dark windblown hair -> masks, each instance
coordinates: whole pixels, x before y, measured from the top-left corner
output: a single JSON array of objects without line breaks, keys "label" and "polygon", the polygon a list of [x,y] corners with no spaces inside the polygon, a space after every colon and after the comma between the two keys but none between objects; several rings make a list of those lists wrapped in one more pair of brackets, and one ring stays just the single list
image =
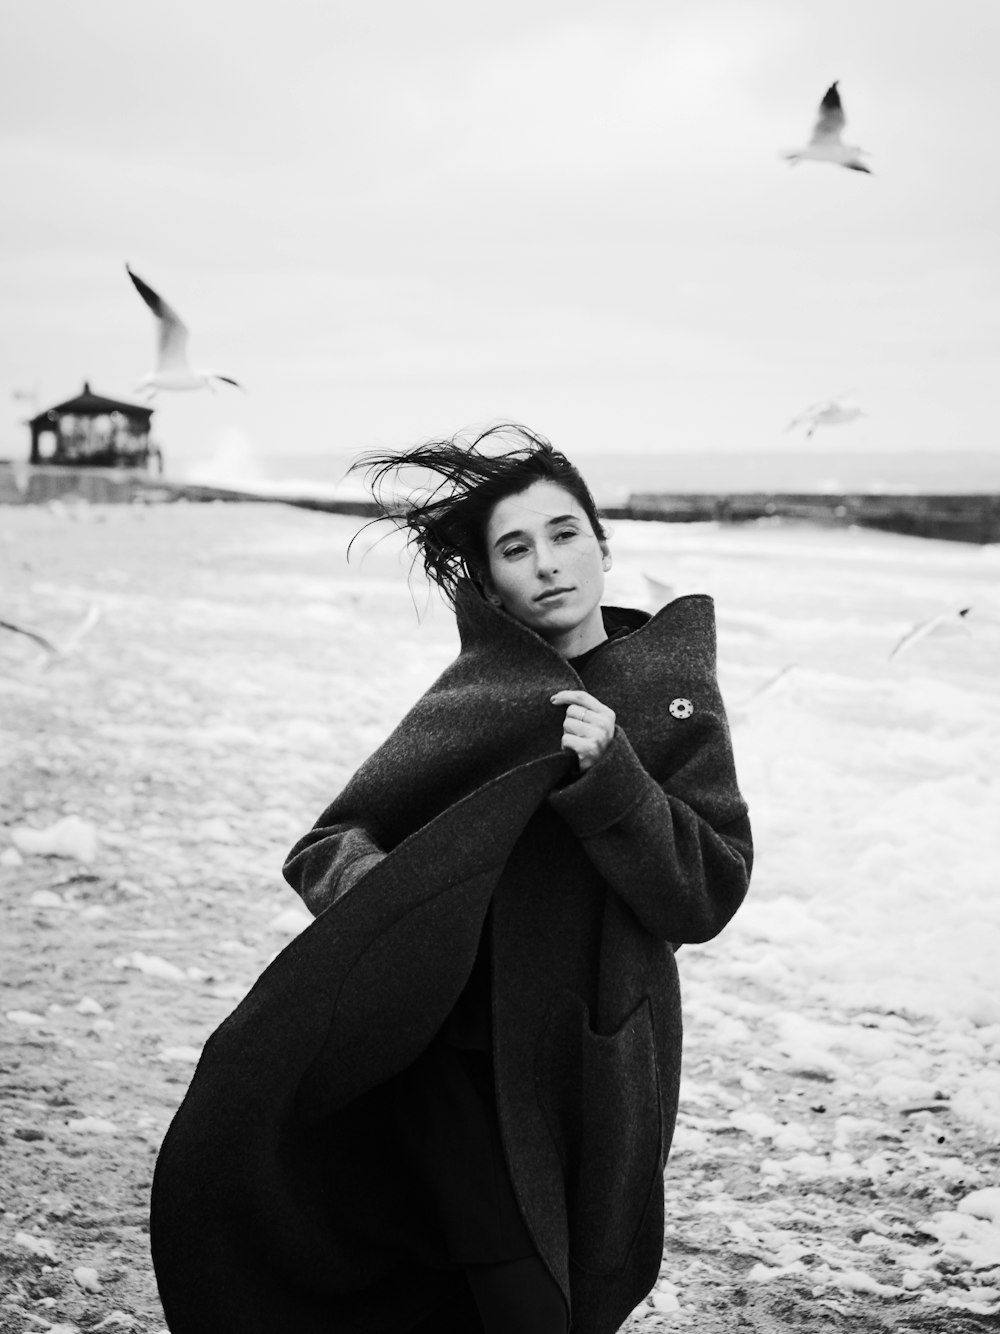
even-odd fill
[{"label": "dark windblown hair", "polygon": [[[520,425],[502,422],[469,439],[460,435],[444,440],[435,440],[400,452],[368,452],[358,457],[350,471],[365,471],[365,480],[381,512],[375,523],[387,519],[406,532],[429,579],[438,585],[449,602],[454,603],[459,579],[468,576],[481,591],[489,567],[484,531],[493,508],[499,501],[521,493],[538,481],[549,481],[565,489],[579,502],[600,541],[607,539],[592,494],[576,467],[544,437]],[[422,469],[440,478],[434,485],[402,494],[387,491],[387,486],[398,485],[401,470]]]}]

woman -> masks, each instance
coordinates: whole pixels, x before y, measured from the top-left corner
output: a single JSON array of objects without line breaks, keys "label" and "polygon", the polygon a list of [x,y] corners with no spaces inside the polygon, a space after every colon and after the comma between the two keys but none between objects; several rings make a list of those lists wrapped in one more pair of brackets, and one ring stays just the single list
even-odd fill
[{"label": "woman", "polygon": [[387,513],[411,534],[427,572],[456,606],[462,651],[289,854],[284,874],[318,917],[278,958],[211,1040],[161,1152],[154,1184],[152,1242],[165,1311],[174,1334],[411,1330],[501,1334],[612,1334],[657,1280],[663,1241],[662,1174],[676,1112],[682,1023],[673,948],[717,934],[747,892],[752,846],[715,676],[713,607],[706,597],[682,597],[655,615],[600,606],[611,553],[591,496],[577,471],[540,436],[508,426],[465,444],[453,441],[368,459],[375,491],[403,465],[430,468],[443,478],[437,490]]}]

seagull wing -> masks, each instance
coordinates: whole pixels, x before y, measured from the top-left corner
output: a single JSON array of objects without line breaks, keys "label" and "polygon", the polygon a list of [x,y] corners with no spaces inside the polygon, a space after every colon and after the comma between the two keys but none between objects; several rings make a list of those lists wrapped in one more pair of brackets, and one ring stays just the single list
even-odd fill
[{"label": "seagull wing", "polygon": [[811,405],[790,422],[786,428],[786,431],[794,429],[799,426],[812,422],[824,411],[827,405],[827,401],[822,401]]},{"label": "seagull wing", "polygon": [[900,638],[888,655],[890,661],[901,652],[911,648],[921,640],[949,623],[955,623],[968,634],[968,627],[965,619],[973,608],[966,607],[954,612],[945,613],[916,624]]},{"label": "seagull wing", "polygon": [[841,134],[846,122],[837,86],[836,80],[826,92],[820,105],[819,114],[810,143],[814,145],[830,145],[839,142]]},{"label": "seagull wing", "polygon": [[841,415],[842,411],[839,405],[830,403],[826,405],[813,414],[813,425],[828,424],[838,424],[842,419]]},{"label": "seagull wing", "polygon": [[825,424],[843,424],[854,420],[863,415],[863,411],[855,405],[839,404],[831,404],[829,408],[824,411],[823,418]]},{"label": "seagull wing", "polygon": [[158,321],[158,347],[157,370],[189,370],[186,351],[188,329],[178,315],[154,290],[126,265],[126,269],[133,284]]},{"label": "seagull wing", "polygon": [[768,678],[741,701],[738,707],[745,708],[752,702],[761,700],[781,689],[786,685],[791,674],[795,671],[796,666],[793,662],[781,668],[777,673]]},{"label": "seagull wing", "polygon": [[11,621],[0,619],[0,628],[22,635],[36,643],[49,653],[55,655],[58,651],[57,647],[46,637],[38,633]]},{"label": "seagull wing", "polygon": [[911,647],[928,634],[933,627],[939,622],[940,618],[936,618],[915,625],[900,638],[887,656],[890,661],[900,653]]},{"label": "seagull wing", "polygon": [[643,571],[643,577],[647,585],[649,593],[657,608],[665,607],[674,597],[674,590],[673,586],[658,578]]},{"label": "seagull wing", "polygon": [[97,623],[100,617],[101,607],[95,603],[90,606],[80,622],[62,641],[59,646],[60,651],[65,654],[71,652],[86,635],[90,632]]}]

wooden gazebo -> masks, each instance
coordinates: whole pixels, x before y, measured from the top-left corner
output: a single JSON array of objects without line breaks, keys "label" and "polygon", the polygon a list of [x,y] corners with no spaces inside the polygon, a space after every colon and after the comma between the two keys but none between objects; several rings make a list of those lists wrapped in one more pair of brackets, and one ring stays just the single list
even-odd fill
[{"label": "wooden gazebo", "polygon": [[30,463],[62,465],[77,467],[146,468],[155,460],[162,472],[162,460],[159,449],[150,441],[152,409],[94,394],[86,381],[81,394],[40,413],[29,421],[31,436]]}]

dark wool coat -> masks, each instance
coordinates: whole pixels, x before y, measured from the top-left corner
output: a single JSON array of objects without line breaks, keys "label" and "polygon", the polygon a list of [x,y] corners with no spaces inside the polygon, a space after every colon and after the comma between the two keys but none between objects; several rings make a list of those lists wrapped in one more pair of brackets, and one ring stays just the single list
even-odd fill
[{"label": "dark wool coat", "polygon": [[[475,961],[486,911],[492,906],[493,1032],[498,1117],[514,1190],[531,1236],[570,1306],[573,1334],[612,1334],[656,1281],[664,1241],[662,1176],[676,1113],[681,1047],[680,1001],[672,944],[707,940],[723,928],[745,896],[752,856],[746,808],[737,786],[727,724],[716,680],[713,607],[704,595],[679,598],[656,614],[622,612],[636,629],[608,643],[576,673],[548,643],[465,586],[457,604],[462,651],[291,852],[284,873],[318,916],[274,961],[209,1042],[161,1150],[154,1179],[150,1241],[165,1312],[173,1334],[373,1334],[412,1330],[471,1334],[480,1327],[461,1274],[434,1265],[440,1248],[428,1202],[406,1171],[392,1132],[397,1076],[425,1049],[452,1009]],[[614,740],[599,762],[581,776],[560,743],[565,712],[549,696],[582,685],[618,715]]]}]

